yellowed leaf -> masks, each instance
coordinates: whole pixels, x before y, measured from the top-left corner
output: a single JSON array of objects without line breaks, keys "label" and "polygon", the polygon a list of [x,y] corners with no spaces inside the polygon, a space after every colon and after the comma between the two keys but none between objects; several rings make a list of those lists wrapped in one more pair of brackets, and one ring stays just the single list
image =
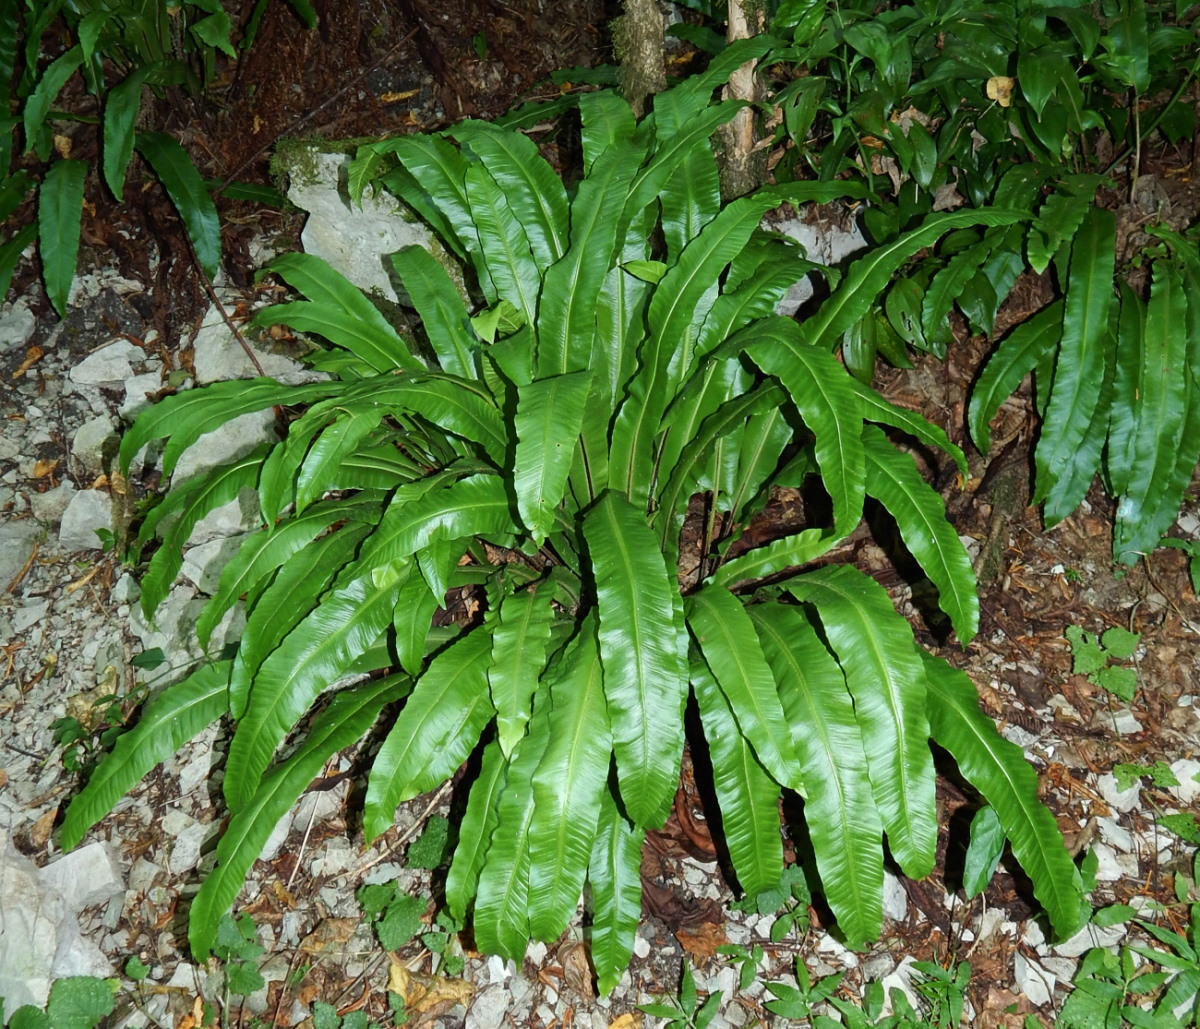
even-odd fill
[{"label": "yellowed leaf", "polygon": [[643,1022],[643,1015],[639,1012],[628,1012],[619,1016],[610,1023],[608,1029],[641,1029]]},{"label": "yellowed leaf", "polygon": [[723,925],[711,922],[705,922],[693,928],[680,928],[675,934],[681,946],[694,957],[705,959],[715,956],[717,947],[729,943]]},{"label": "yellowed leaf", "polygon": [[72,142],[69,136],[57,134],[53,134],[53,146],[60,156],[65,159],[70,157]]},{"label": "yellowed leaf", "polygon": [[45,844],[49,839],[59,807],[55,806],[36,821],[30,831],[30,837],[33,843],[39,848]]},{"label": "yellowed leaf", "polygon": [[999,103],[1001,107],[1008,108],[1011,104],[1011,96],[1014,84],[1014,78],[1007,76],[993,76],[986,83],[986,93],[989,98]]},{"label": "yellowed leaf", "polygon": [[46,478],[52,475],[57,468],[59,463],[57,459],[38,459],[35,463],[33,471],[34,478]]},{"label": "yellowed leaf", "polygon": [[406,1012],[418,1014],[444,1013],[458,1004],[468,1007],[475,988],[465,980],[443,976],[432,976],[410,971],[403,962],[391,959],[388,982],[388,990],[397,993],[403,998]]}]

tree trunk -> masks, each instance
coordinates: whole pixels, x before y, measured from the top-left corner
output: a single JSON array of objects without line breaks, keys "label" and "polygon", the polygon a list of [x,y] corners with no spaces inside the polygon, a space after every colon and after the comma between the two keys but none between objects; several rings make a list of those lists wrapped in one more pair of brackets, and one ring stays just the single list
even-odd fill
[{"label": "tree trunk", "polygon": [[[723,199],[727,201],[754,191],[767,180],[767,150],[755,151],[756,129],[754,109],[748,107],[739,111],[732,121],[722,128],[723,151],[720,163],[721,190]],[[753,37],[761,31],[762,5],[757,0],[728,0],[727,42]],[[755,61],[748,61],[734,71],[724,92],[725,98],[743,100],[752,103],[758,99],[758,84]]]},{"label": "tree trunk", "polygon": [[624,14],[613,22],[614,47],[619,67],[618,73],[622,92],[638,118],[644,113],[646,97],[666,89],[664,57],[664,19],[657,0],[624,0]]}]

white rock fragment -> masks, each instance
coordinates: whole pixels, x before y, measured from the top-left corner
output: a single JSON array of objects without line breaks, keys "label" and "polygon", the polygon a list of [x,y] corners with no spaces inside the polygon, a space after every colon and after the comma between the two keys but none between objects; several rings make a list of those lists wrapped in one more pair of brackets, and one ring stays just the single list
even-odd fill
[{"label": "white rock fragment", "polygon": [[36,328],[36,320],[29,307],[28,301],[23,297],[16,300],[0,314],[0,352],[25,346],[32,337]]},{"label": "white rock fragment", "polygon": [[890,1015],[893,1011],[890,998],[894,989],[899,989],[914,1007],[920,1009],[921,1003],[920,999],[912,984],[913,966],[915,959],[912,955],[907,955],[902,959],[893,972],[883,978],[881,982],[885,996],[884,1012]]},{"label": "white rock fragment", "polygon": [[1169,792],[1183,804],[1190,806],[1195,804],[1200,798],[1200,780],[1196,779],[1200,771],[1200,761],[1188,758],[1183,758],[1171,763],[1171,769],[1179,782],[1178,786],[1168,787]]},{"label": "white rock fragment", "polygon": [[114,423],[110,417],[105,415],[92,418],[84,422],[76,432],[73,438],[71,448],[72,457],[87,476],[95,476],[106,470],[106,457],[116,456],[117,440]]},{"label": "white rock fragment", "polygon": [[217,538],[190,548],[185,552],[181,571],[182,575],[196,585],[201,592],[210,596],[215,594],[224,568],[238,552],[244,536],[238,535],[224,538]]},{"label": "white rock fragment", "polygon": [[[229,329],[214,306],[207,312],[194,342],[193,366],[197,384],[203,385],[218,381],[258,377],[260,373],[241,344]],[[297,384],[320,380],[322,375],[281,354],[272,353],[255,346],[251,342],[250,347],[262,370],[261,374],[287,384]]]},{"label": "white rock fragment", "polygon": [[110,495],[96,490],[81,490],[74,494],[62,516],[59,533],[59,542],[65,550],[100,550],[102,546],[101,538],[95,533],[97,529],[112,530],[112,499]]},{"label": "white rock fragment", "polygon": [[[1107,844],[1099,843],[1093,843],[1091,849],[1097,860],[1097,866],[1095,875],[1097,882],[1116,882],[1126,878],[1128,873],[1127,862],[1131,855],[1126,854],[1118,855],[1114,849]],[[1134,867],[1134,874],[1136,875],[1136,859],[1133,859]]]},{"label": "white rock fragment", "polygon": [[1102,838],[1119,850],[1126,852],[1134,851],[1134,843],[1132,834],[1111,818],[1097,818],[1097,825]]},{"label": "white rock fragment", "polygon": [[1105,773],[1099,777],[1098,786],[1099,791],[1106,804],[1111,808],[1120,813],[1129,812],[1139,805],[1140,797],[1140,783],[1137,779],[1125,790],[1119,789],[1113,773]]},{"label": "white rock fragment", "polygon": [[1094,947],[1108,947],[1117,944],[1125,937],[1127,930],[1124,925],[1115,925],[1102,927],[1089,923],[1070,938],[1053,947],[1056,956],[1072,958],[1080,957]]},{"label": "white rock fragment", "polygon": [[[777,222],[773,226],[774,230],[800,243],[803,247],[808,260],[828,265],[836,265],[848,256],[865,247],[867,243],[856,222],[851,221],[847,228],[830,221],[807,221],[802,218],[793,218]],[[812,297],[814,290],[809,277],[805,276],[791,288],[785,298],[776,308],[777,313],[790,316]]]},{"label": "white rock fragment", "polygon": [[640,959],[644,959],[649,956],[651,948],[649,942],[639,934],[635,936],[633,948],[634,955]]},{"label": "white rock fragment", "polygon": [[142,363],[146,356],[143,350],[127,340],[115,339],[109,344],[91,354],[69,372],[69,378],[77,385],[117,388],[123,387],[126,381],[134,376],[133,362]]},{"label": "white rock fragment", "polygon": [[66,854],[42,868],[39,873],[42,883],[60,893],[72,911],[76,913],[87,907],[107,902],[111,897],[125,890],[119,868],[106,847],[98,842],[91,842]]},{"label": "white rock fragment", "polygon": [[33,553],[35,541],[43,528],[35,521],[30,519],[16,520],[5,520],[0,520],[0,591],[4,591],[24,567]]},{"label": "white rock fragment", "polygon": [[903,886],[898,877],[885,869],[884,874],[882,907],[884,916],[893,921],[903,921],[908,915],[908,898]]},{"label": "white rock fragment", "polygon": [[19,636],[43,621],[49,609],[49,600],[37,603],[27,604],[13,612],[12,619],[11,631],[14,636]]},{"label": "white rock fragment", "polygon": [[152,403],[147,395],[155,393],[163,388],[162,375],[155,371],[133,376],[125,382],[125,398],[119,410],[120,417],[127,422],[131,422]]},{"label": "white rock fragment", "polygon": [[64,480],[59,486],[43,493],[31,493],[30,498],[30,509],[33,517],[43,524],[49,526],[59,525],[76,491],[74,484],[69,480]]},{"label": "white rock fragment", "polygon": [[491,985],[476,996],[467,1013],[465,1021],[465,1029],[494,1029],[502,1024],[512,998],[502,985]]},{"label": "white rock fragment", "polygon": [[181,455],[173,473],[172,483],[180,484],[195,475],[214,467],[230,462],[246,455],[261,443],[275,440],[273,411],[269,408],[264,411],[250,412],[228,421],[215,430],[202,436]]},{"label": "white rock fragment", "polygon": [[1024,994],[1034,1006],[1040,1007],[1051,1002],[1057,980],[1055,975],[1038,964],[1027,959],[1021,951],[1017,951],[1014,963],[1015,980],[1020,993]]}]

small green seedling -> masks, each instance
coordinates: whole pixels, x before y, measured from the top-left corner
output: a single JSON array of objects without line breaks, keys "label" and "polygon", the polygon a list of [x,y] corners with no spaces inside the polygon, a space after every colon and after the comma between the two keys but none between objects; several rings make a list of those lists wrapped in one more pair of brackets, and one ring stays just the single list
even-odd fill
[{"label": "small green seedling", "polygon": [[795,1020],[810,1018],[813,1007],[829,1000],[845,973],[840,973],[822,978],[813,982],[802,960],[798,957],[796,963],[797,987],[781,982],[768,982],[765,987],[776,999],[766,1002],[765,1007],[776,1015]]},{"label": "small green seedling", "polygon": [[[29,1005],[24,1005],[16,1009],[7,1023],[8,1029],[92,1029],[113,1012],[115,995],[119,985],[118,979],[103,979],[92,976],[76,976],[58,980],[51,986],[45,1010]],[[0,998],[0,1026],[5,1024],[2,998]]]},{"label": "small green seedling", "polygon": [[1108,628],[1100,637],[1072,625],[1067,627],[1064,634],[1071,643],[1074,673],[1086,675],[1092,683],[1103,688],[1127,703],[1132,702],[1137,690],[1138,678],[1136,668],[1110,664],[1112,660],[1127,660],[1133,657],[1140,641],[1140,635],[1119,627]]},{"label": "small green seedling", "polygon": [[753,896],[746,897],[732,905],[735,910],[755,912],[761,916],[777,914],[770,931],[770,941],[778,944],[793,928],[803,932],[808,928],[808,908],[812,897],[800,865],[791,865],[784,869],[778,884],[763,890]]},{"label": "small green seedling", "polygon": [[442,816],[433,816],[429,820],[422,834],[410,844],[407,850],[405,864],[410,868],[434,870],[445,864],[449,857],[451,838],[449,820]]},{"label": "small green seedling", "polygon": [[762,947],[756,944],[750,949],[734,944],[725,944],[717,947],[717,953],[730,958],[733,964],[739,966],[739,992],[747,990],[756,977],[757,971],[764,958]]},{"label": "small green seedling", "polygon": [[703,1005],[698,1007],[698,995],[693,975],[689,964],[685,959],[678,998],[669,998],[670,1004],[661,1004],[657,1003],[638,1005],[638,1009],[644,1013],[668,1020],[664,1029],[705,1029],[714,1019],[718,1011],[721,999],[721,993],[714,993],[707,998]]},{"label": "small green seedling", "polygon": [[226,988],[230,994],[242,996],[249,995],[264,987],[265,982],[253,960],[263,954],[264,948],[258,943],[255,924],[249,915],[243,914],[236,921],[228,913],[222,917],[218,927],[216,941],[212,949],[213,954],[226,965]]},{"label": "small green seedling", "polygon": [[424,900],[408,896],[400,888],[398,883],[394,881],[390,883],[362,885],[358,890],[356,896],[366,918],[373,922],[377,938],[386,951],[394,951],[408,943],[422,931],[422,918],[427,905]]},{"label": "small green seedling", "polygon": [[1113,769],[1113,773],[1118,789],[1122,791],[1128,790],[1135,783],[1140,782],[1143,777],[1149,777],[1153,786],[1159,788],[1178,786],[1179,782],[1171,768],[1166,762],[1159,760],[1152,766],[1148,766],[1126,763],[1116,765]]}]

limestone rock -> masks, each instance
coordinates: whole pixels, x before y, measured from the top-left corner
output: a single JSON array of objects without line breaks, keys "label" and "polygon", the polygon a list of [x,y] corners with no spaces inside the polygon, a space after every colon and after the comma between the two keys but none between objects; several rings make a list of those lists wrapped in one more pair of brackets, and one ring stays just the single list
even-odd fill
[{"label": "limestone rock", "polygon": [[47,526],[54,526],[59,524],[76,493],[74,485],[70,480],[64,480],[58,487],[43,493],[32,493],[29,498],[31,511],[35,519]]},{"label": "limestone rock", "polygon": [[126,382],[134,376],[133,362],[143,362],[146,355],[141,348],[124,339],[117,339],[91,355],[69,372],[71,381],[77,385],[87,385],[114,388],[123,387]]},{"label": "limestone rock", "polygon": [[116,453],[118,443],[114,423],[109,416],[100,416],[88,420],[76,431],[71,446],[72,457],[78,464],[80,469],[89,476],[96,476],[106,470],[106,464]]},{"label": "limestone rock", "polygon": [[110,495],[96,490],[83,490],[74,494],[62,517],[58,540],[67,551],[82,550],[98,550],[102,548],[102,543],[96,529],[112,530],[112,500]]}]

